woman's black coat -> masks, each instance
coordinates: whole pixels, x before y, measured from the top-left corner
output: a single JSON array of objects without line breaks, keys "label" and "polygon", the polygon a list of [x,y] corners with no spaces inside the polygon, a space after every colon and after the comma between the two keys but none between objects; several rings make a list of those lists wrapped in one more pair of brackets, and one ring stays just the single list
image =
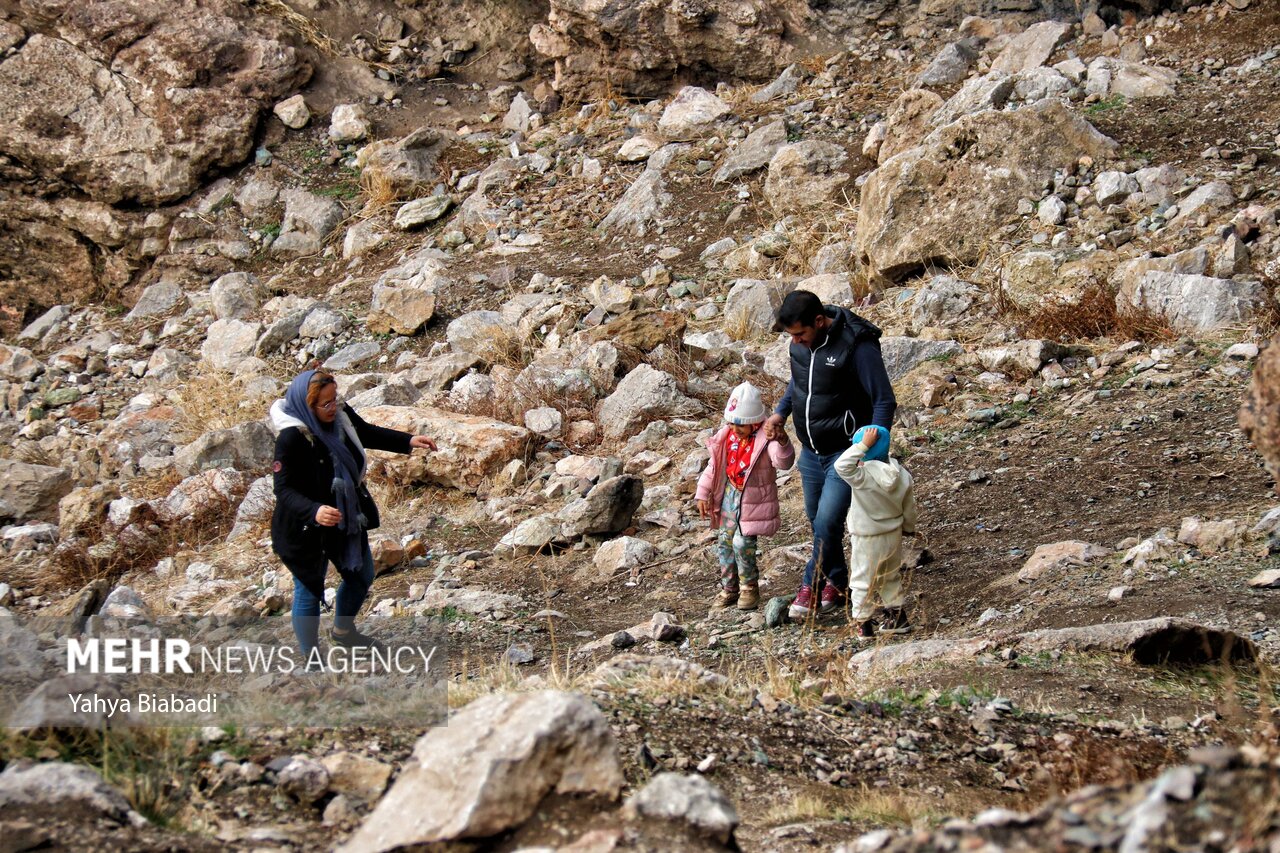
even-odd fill
[{"label": "woman's black coat", "polygon": [[[320,526],[314,518],[320,506],[335,505],[332,489],[334,467],[331,455],[323,443],[304,428],[290,426],[280,431],[276,441],[273,466],[273,482],[276,501],[271,524],[272,548],[290,571],[311,591],[323,593],[323,580],[329,558],[342,554],[345,535],[338,527]],[[409,433],[367,424],[345,403],[343,409],[364,448],[407,454],[411,452]],[[364,486],[359,485],[361,507],[368,519],[368,530],[379,525],[377,508]],[[356,460],[363,465],[364,456],[348,437],[347,444]]]}]

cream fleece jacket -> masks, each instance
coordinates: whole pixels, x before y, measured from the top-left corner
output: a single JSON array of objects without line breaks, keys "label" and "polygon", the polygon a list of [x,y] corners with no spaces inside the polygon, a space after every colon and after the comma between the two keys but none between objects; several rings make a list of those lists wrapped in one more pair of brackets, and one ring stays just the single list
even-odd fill
[{"label": "cream fleece jacket", "polygon": [[913,483],[910,473],[893,458],[889,462],[863,461],[865,448],[858,442],[844,452],[835,464],[836,473],[852,487],[852,498],[846,521],[849,532],[854,535],[869,536],[893,532],[900,529],[904,534],[911,535],[916,531],[917,512],[913,494]]}]

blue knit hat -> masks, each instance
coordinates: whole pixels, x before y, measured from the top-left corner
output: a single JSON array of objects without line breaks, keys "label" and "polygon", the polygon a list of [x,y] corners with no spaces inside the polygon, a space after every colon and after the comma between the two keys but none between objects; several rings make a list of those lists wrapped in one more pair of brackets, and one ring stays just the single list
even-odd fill
[{"label": "blue knit hat", "polygon": [[[863,461],[876,461],[887,462],[890,443],[889,430],[883,427],[875,427],[880,431],[876,443],[864,454]],[[856,444],[862,442],[866,432],[871,427],[861,427],[853,434],[852,443]]]}]

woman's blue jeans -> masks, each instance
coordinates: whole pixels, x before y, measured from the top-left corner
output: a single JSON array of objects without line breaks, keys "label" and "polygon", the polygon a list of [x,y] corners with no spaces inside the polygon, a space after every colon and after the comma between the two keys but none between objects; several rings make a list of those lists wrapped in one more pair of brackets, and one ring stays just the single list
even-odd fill
[{"label": "woman's blue jeans", "polygon": [[[344,573],[336,595],[333,623],[336,628],[345,631],[354,628],[355,617],[366,599],[375,575],[375,566],[367,540],[364,546],[364,562],[358,573]],[[308,657],[317,644],[321,605],[316,596],[295,578],[292,611],[292,623],[302,654]]]},{"label": "woman's blue jeans", "polygon": [[846,517],[851,503],[851,487],[839,477],[835,469],[835,463],[842,451],[820,456],[802,446],[797,464],[801,474],[805,509],[813,534],[813,553],[805,567],[803,584],[814,586],[815,571],[838,590],[845,591],[848,585],[848,570],[844,541]]}]

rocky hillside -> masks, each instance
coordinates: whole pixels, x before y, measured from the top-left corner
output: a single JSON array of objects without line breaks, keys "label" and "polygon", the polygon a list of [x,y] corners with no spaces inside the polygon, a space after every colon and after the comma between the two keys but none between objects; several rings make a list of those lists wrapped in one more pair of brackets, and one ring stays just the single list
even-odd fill
[{"label": "rocky hillside", "polygon": [[[0,849],[958,850],[1275,850],[1280,841],[1280,709],[1272,668],[1280,652],[1280,442],[1276,283],[1280,276],[1280,1],[836,3],[694,0],[631,3],[341,0],[0,0],[0,715]],[[310,725],[306,677],[278,675],[255,685],[276,715],[224,727],[129,728],[91,708],[71,725],[48,710],[65,695],[118,690],[112,679],[65,672],[70,640],[183,636],[205,650],[290,644],[292,579],[270,550],[273,434],[265,414],[292,376],[314,360],[338,374],[341,395],[370,422],[431,435],[439,452],[372,456],[377,577],[360,626],[389,641],[447,636],[449,726],[428,728],[417,715],[343,726]],[[892,442],[915,478],[922,534],[908,551],[911,634],[861,644],[843,615],[786,622],[810,543],[797,474],[781,477],[783,528],[761,544],[762,610],[715,611],[714,539],[691,498],[729,390],[749,378],[776,401],[789,376],[786,339],[770,331],[775,306],[799,287],[876,322],[899,404]]]}]

